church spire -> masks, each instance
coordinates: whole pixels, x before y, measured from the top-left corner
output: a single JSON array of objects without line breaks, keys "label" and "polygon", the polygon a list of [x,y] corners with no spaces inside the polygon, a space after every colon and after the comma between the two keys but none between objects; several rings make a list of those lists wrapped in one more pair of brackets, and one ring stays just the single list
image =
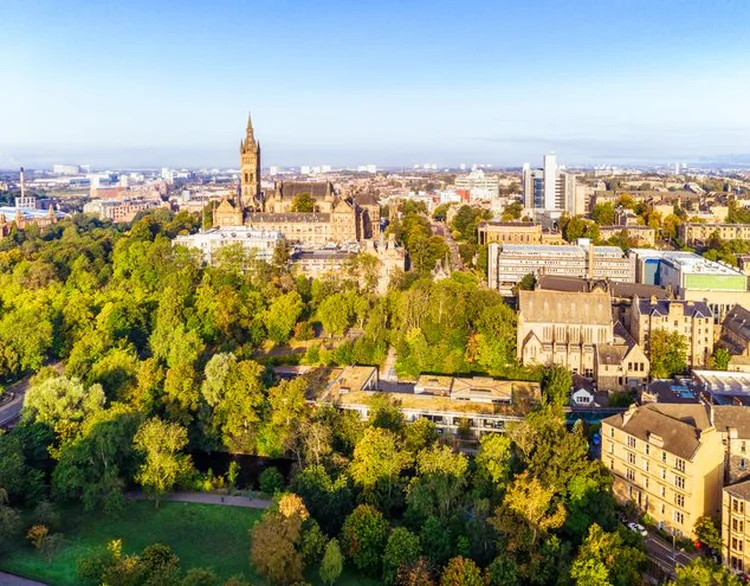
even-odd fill
[{"label": "church spire", "polygon": [[251,145],[255,140],[254,135],[254,131],[250,111],[248,114],[248,119],[246,131],[246,142]]}]

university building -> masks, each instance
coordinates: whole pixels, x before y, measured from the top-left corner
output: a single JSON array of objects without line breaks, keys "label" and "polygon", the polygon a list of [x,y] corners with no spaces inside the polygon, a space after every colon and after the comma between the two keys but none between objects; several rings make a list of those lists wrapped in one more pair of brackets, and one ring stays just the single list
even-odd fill
[{"label": "university building", "polygon": [[[247,226],[255,230],[281,232],[289,243],[305,248],[318,248],[332,244],[343,244],[379,238],[380,211],[379,204],[370,193],[359,194],[355,197],[344,197],[338,193],[330,182],[291,182],[277,181],[272,192],[262,192],[260,183],[261,149],[259,141],[255,138],[252,122],[249,118],[245,138],[240,143],[240,187],[238,195],[223,200],[214,210],[214,227]],[[305,209],[300,211],[297,207],[303,200]]]}]

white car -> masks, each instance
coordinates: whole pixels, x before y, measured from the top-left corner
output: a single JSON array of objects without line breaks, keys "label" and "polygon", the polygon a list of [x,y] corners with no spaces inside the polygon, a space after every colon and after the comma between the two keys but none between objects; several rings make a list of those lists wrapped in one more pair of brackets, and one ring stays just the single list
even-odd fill
[{"label": "white car", "polygon": [[643,526],[639,524],[634,522],[627,523],[627,527],[631,530],[645,537],[648,535],[647,530]]}]

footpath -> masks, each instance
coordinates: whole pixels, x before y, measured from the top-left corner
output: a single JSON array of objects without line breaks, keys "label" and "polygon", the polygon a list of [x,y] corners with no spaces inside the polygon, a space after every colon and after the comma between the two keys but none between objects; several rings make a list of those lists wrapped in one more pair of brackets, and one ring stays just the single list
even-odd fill
[{"label": "footpath", "polygon": [[44,583],[31,580],[10,574],[0,572],[0,586],[47,586]]},{"label": "footpath", "polygon": [[[196,492],[174,492],[162,497],[161,501],[180,502],[186,502],[193,503],[261,509],[266,509],[271,506],[272,501],[241,496],[221,495],[220,494]],[[147,500],[148,498],[141,491],[127,493],[127,498],[134,500]]]}]

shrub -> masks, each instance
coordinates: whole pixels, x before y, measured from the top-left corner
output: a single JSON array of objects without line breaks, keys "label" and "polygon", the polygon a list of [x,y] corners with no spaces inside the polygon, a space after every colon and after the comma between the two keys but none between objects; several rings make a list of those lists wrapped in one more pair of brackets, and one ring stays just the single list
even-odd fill
[{"label": "shrub", "polygon": [[262,493],[269,495],[273,495],[281,491],[284,487],[284,479],[281,473],[274,467],[270,467],[262,472],[259,477],[259,486]]}]

